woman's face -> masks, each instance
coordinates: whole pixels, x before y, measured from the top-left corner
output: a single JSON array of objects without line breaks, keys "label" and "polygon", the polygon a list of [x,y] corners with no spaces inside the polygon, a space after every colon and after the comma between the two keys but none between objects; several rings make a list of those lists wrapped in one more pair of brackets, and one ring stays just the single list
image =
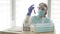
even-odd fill
[{"label": "woman's face", "polygon": [[38,10],[43,10],[47,15],[46,6],[45,8],[44,4],[39,4]]}]

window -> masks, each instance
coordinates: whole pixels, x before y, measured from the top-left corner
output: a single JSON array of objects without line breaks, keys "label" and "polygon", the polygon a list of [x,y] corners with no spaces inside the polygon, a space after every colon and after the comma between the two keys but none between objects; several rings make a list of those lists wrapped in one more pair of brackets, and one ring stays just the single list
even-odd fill
[{"label": "window", "polygon": [[11,18],[10,13],[11,13],[10,10],[11,12],[10,7],[10,0],[0,0],[0,30],[4,30],[5,29],[10,28],[10,20],[11,22],[10,16]]},{"label": "window", "polygon": [[60,32],[60,0],[52,0],[51,7],[52,5],[51,10],[51,20],[52,18],[54,25],[55,23],[56,33],[59,34]]}]

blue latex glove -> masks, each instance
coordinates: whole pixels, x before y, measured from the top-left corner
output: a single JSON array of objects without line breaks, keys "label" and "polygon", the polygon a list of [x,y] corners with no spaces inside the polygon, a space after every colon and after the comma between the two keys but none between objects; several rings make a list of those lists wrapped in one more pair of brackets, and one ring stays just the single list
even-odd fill
[{"label": "blue latex glove", "polygon": [[28,12],[27,15],[30,16],[31,16],[32,10],[34,9],[33,5],[34,7],[34,4],[32,5],[28,8]]}]

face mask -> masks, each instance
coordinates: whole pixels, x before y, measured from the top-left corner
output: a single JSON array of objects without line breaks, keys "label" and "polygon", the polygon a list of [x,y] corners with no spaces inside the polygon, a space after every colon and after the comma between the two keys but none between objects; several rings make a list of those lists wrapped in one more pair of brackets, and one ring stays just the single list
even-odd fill
[{"label": "face mask", "polygon": [[38,10],[38,16],[44,16],[45,14],[46,13],[42,10]]}]

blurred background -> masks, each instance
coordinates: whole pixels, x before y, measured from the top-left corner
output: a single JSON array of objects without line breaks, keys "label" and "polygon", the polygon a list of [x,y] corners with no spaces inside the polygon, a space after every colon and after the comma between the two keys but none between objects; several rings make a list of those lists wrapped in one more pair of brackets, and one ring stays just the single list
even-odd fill
[{"label": "blurred background", "polygon": [[[22,27],[23,26],[23,22],[26,16],[27,10],[28,12],[28,7],[33,4],[35,5],[34,8],[35,6],[35,10],[37,13],[37,8],[39,3],[43,2],[47,4],[48,6],[48,0],[16,0],[16,15],[15,13],[16,17],[16,26]],[[0,31],[3,30],[4,30],[11,27],[11,13],[12,15],[11,8],[11,0],[0,0]],[[53,22],[55,26],[56,34],[60,34],[60,0],[51,0],[51,19]],[[36,13],[35,15],[33,11],[32,16],[36,15]]]}]

